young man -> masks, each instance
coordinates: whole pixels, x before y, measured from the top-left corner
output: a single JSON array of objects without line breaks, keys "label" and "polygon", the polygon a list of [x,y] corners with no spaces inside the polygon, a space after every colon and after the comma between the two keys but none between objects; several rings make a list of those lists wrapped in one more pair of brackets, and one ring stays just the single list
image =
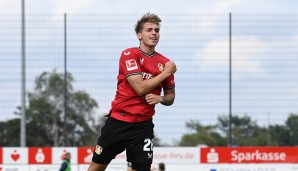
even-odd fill
[{"label": "young man", "polygon": [[[137,23],[135,29],[138,38],[140,42],[140,46],[135,48],[128,48],[122,52],[119,62],[119,72],[116,96],[112,103],[110,114],[102,130],[95,149],[93,155],[92,161],[87,171],[104,171],[110,162],[118,154],[126,150],[127,161],[131,162],[133,171],[150,171],[150,167],[153,159],[153,129],[154,125],[152,121],[152,117],[155,112],[154,108],[156,104],[160,103],[167,106],[172,105],[175,98],[175,89],[174,74],[176,71],[176,64],[154,50],[158,43],[160,35],[160,25],[161,19],[155,14],[146,13]],[[163,96],[160,95],[163,90]]]}]

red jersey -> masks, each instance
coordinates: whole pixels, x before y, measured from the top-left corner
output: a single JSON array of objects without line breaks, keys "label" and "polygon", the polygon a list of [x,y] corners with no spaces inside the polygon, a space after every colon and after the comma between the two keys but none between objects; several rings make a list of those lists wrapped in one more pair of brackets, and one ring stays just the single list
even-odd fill
[{"label": "red jersey", "polygon": [[[139,122],[144,121],[150,119],[154,115],[155,111],[155,105],[148,105],[144,98],[137,95],[137,94],[130,85],[126,78],[130,76],[139,74],[143,76],[143,79],[150,79],[156,76],[162,72],[164,68],[165,63],[170,61],[169,59],[160,54],[156,52],[150,55],[142,51],[138,48],[128,48],[122,52],[119,62],[119,73],[117,79],[118,79],[117,90],[115,98],[112,102],[111,116],[116,119],[128,122]],[[164,80],[162,84],[149,93],[160,95],[163,88],[164,89],[170,89],[175,88],[174,75],[172,75]]]}]

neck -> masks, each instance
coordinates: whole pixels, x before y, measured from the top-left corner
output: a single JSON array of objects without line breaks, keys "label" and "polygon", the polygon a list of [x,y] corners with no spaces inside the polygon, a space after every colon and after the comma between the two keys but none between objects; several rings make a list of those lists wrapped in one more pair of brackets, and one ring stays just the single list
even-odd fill
[{"label": "neck", "polygon": [[139,48],[144,52],[150,55],[151,54],[155,52],[155,48],[153,47],[143,46],[141,44]]}]

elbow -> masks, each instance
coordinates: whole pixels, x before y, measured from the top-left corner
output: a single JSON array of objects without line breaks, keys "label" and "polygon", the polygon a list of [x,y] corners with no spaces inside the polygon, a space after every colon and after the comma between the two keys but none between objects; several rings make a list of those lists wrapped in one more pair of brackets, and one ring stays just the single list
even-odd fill
[{"label": "elbow", "polygon": [[174,101],[172,101],[169,106],[173,105],[174,103]]},{"label": "elbow", "polygon": [[169,96],[162,96],[162,99],[161,104],[165,105],[166,106],[171,106],[174,102],[174,97],[172,98],[167,97]]},{"label": "elbow", "polygon": [[168,105],[165,106],[170,106],[174,104],[174,101],[172,101],[166,104]]},{"label": "elbow", "polygon": [[167,102],[169,103],[160,103],[163,104],[165,106],[170,106],[174,103],[172,102],[173,103]]}]

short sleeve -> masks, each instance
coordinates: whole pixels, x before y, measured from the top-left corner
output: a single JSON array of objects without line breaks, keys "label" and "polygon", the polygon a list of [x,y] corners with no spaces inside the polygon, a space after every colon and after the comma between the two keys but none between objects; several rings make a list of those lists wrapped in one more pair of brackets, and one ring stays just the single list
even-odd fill
[{"label": "short sleeve", "polygon": [[140,63],[138,55],[134,53],[131,49],[127,49],[122,52],[119,63],[119,67],[120,71],[122,71],[126,78],[127,77],[132,75],[141,74],[142,74],[141,70]]},{"label": "short sleeve", "polygon": [[163,88],[166,89],[171,89],[175,88],[175,84],[174,75],[172,75],[166,79],[165,80],[163,83]]}]

